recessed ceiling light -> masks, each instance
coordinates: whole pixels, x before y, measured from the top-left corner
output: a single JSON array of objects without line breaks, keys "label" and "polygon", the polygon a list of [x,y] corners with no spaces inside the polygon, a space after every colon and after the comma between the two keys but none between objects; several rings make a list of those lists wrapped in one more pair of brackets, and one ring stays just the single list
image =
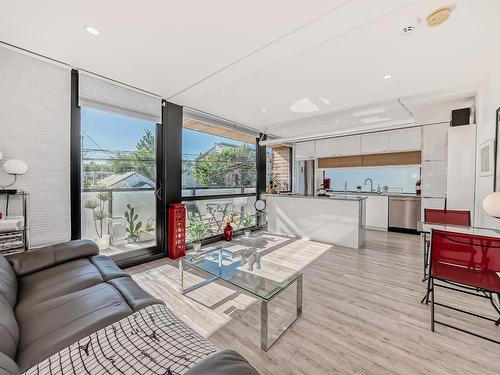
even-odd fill
[{"label": "recessed ceiling light", "polygon": [[388,79],[392,78],[392,74],[388,74],[384,76],[383,75],[383,79]]},{"label": "recessed ceiling light", "polygon": [[100,31],[95,28],[91,26],[87,25],[84,26],[84,27],[86,31],[92,35],[96,36],[100,35]]},{"label": "recessed ceiling light", "polygon": [[340,123],[340,120],[335,120],[335,123]]},{"label": "recessed ceiling light", "polygon": [[267,109],[261,109],[261,112],[267,112]]}]

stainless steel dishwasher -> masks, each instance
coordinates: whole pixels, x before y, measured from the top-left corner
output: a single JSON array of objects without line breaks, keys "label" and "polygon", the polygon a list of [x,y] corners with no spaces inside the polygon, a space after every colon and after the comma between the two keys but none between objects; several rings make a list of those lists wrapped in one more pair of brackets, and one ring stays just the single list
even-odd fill
[{"label": "stainless steel dishwasher", "polygon": [[404,197],[406,196],[389,196],[389,230],[416,233],[417,231],[417,222],[420,221],[421,209],[421,201],[420,197],[412,196]]}]

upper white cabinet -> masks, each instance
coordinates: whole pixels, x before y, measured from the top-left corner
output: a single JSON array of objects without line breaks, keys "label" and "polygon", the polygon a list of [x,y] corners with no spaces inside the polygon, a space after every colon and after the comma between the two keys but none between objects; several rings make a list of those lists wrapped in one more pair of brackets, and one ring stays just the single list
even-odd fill
[{"label": "upper white cabinet", "polygon": [[337,155],[337,138],[329,138],[327,139],[323,139],[316,141],[315,150],[317,159],[318,158],[329,157]]},{"label": "upper white cabinet", "polygon": [[307,142],[300,142],[295,144],[295,158],[298,159],[313,159],[315,156],[315,142],[313,141],[309,141]]},{"label": "upper white cabinet", "polygon": [[417,127],[411,128],[397,130],[388,132],[388,148],[390,152],[403,151],[412,151],[421,150],[422,143],[421,136],[421,127]]},{"label": "upper white cabinet", "polygon": [[361,138],[358,134],[354,136],[349,136],[345,137],[337,138],[337,155],[357,155],[361,153]]},{"label": "upper white cabinet", "polygon": [[447,139],[448,129],[450,128],[448,124],[441,124],[437,125],[431,125],[423,127],[423,138],[422,157],[422,161],[446,160],[447,154]]},{"label": "upper white cabinet", "polygon": [[361,154],[371,154],[387,152],[389,148],[389,132],[381,132],[375,133],[365,134],[361,135]]}]

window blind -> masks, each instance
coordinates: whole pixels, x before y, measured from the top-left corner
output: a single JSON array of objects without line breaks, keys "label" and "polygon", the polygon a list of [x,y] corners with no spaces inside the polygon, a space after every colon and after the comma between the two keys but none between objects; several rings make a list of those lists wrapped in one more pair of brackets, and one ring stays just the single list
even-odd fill
[{"label": "window blind", "polygon": [[79,105],[85,107],[116,113],[160,124],[162,123],[162,99],[158,96],[99,77],[83,71],[79,71]]}]

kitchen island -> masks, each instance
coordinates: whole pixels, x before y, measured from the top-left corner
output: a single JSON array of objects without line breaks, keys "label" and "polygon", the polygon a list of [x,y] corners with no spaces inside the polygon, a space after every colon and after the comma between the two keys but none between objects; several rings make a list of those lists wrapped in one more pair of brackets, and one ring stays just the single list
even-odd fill
[{"label": "kitchen island", "polygon": [[272,233],[295,237],[348,247],[357,249],[365,243],[365,196],[355,195],[343,195],[337,194],[329,197],[265,194],[261,197],[266,201],[266,208],[268,219],[268,230]]}]

